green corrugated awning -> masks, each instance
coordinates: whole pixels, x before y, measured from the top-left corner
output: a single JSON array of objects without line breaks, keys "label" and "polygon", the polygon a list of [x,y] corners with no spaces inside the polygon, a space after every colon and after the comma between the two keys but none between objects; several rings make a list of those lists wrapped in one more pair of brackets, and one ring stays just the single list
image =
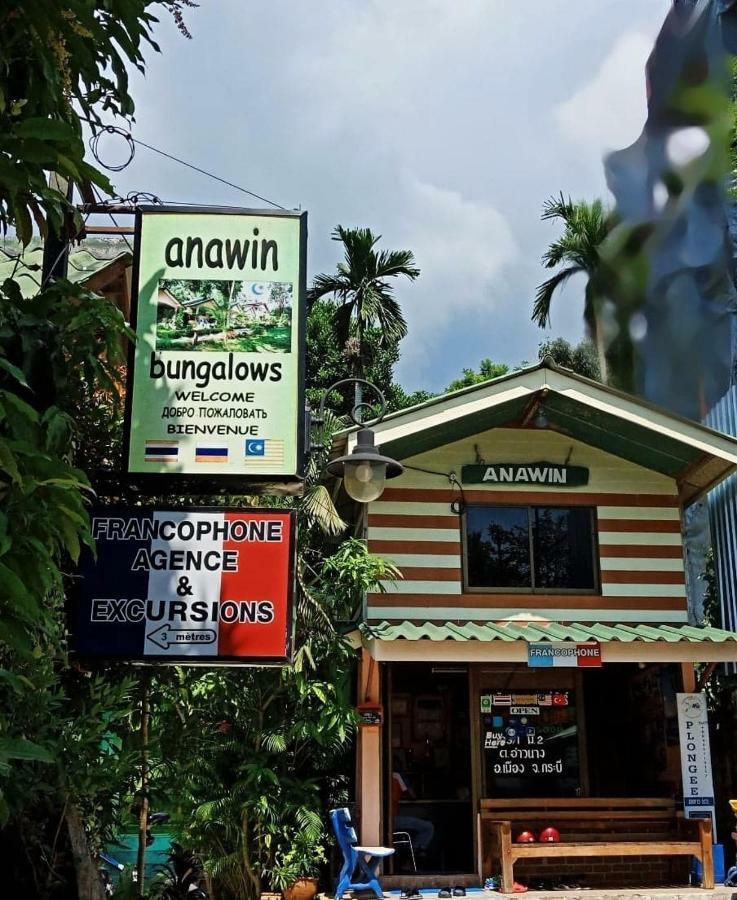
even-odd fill
[{"label": "green corrugated awning", "polygon": [[467,623],[462,625],[451,623],[436,624],[429,622],[422,623],[385,621],[378,623],[363,623],[360,628],[364,638],[385,641],[409,640],[454,641],[499,641],[512,642],[517,641],[538,642],[542,641],[603,642],[661,642],[672,643],[683,642],[696,643],[709,642],[714,643],[737,642],[737,633],[715,628],[686,625],[648,624],[598,624],[535,622]]}]

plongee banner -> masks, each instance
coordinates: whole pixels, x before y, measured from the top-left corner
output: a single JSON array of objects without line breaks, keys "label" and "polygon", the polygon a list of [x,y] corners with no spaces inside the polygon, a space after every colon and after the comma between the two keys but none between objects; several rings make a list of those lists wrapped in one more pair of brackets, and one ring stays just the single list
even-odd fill
[{"label": "plongee banner", "polygon": [[222,477],[287,480],[302,475],[304,408],[303,386],[306,213],[147,207],[137,215],[132,323],[137,333],[128,374],[127,467],[128,473]]},{"label": "plongee banner", "polygon": [[163,509],[109,506],[91,510],[92,534],[96,542],[96,556],[86,550],[82,560],[78,588],[71,612],[72,647],[81,656],[136,661],[276,664],[288,662],[292,652],[295,513],[264,509]]},{"label": "plongee banner", "polygon": [[707,701],[705,693],[676,693],[676,700],[680,742],[684,811],[685,818],[711,818],[714,838],[716,842],[715,819],[715,802],[709,734]]}]

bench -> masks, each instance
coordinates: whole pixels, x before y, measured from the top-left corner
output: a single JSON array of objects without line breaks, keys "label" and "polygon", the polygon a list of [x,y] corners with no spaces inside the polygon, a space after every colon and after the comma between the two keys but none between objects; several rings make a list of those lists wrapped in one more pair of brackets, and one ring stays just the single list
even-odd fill
[{"label": "bench", "polygon": [[[481,799],[478,817],[478,837],[479,867],[482,880],[493,872],[493,861],[498,859],[502,877],[502,893],[513,893],[514,863],[519,859],[624,856],[694,856],[701,862],[704,889],[714,888],[711,819],[685,819],[672,800],[657,798],[575,798],[538,799]],[[536,835],[547,826],[554,826],[561,834],[561,843],[515,843],[516,836],[523,830],[532,830]]]}]

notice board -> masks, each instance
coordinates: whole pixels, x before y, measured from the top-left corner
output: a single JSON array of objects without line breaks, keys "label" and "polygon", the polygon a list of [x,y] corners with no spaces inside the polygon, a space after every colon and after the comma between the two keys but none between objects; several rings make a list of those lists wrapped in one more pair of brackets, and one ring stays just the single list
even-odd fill
[{"label": "notice board", "polygon": [[129,357],[126,421],[127,473],[137,475],[141,484],[166,476],[174,479],[186,477],[193,490],[217,480],[220,484],[266,481],[289,481],[304,475],[304,320],[307,213],[143,206],[137,214],[131,321],[137,336]]},{"label": "notice board", "polygon": [[205,662],[212,664],[277,664],[290,662],[292,650],[292,608],[295,544],[295,513],[278,509],[164,509],[149,507],[99,507],[91,510],[92,534],[96,541],[96,557],[89,551],[84,554],[70,616],[73,649],[80,657],[155,662]]},{"label": "notice board", "polygon": [[561,797],[578,795],[580,786],[579,739],[574,690],[549,690],[481,694],[481,731],[486,797]]}]

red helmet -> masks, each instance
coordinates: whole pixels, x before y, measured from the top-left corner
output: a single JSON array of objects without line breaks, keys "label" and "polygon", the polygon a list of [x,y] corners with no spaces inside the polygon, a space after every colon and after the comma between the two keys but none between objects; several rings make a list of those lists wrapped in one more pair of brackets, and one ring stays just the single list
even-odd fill
[{"label": "red helmet", "polygon": [[540,833],[539,840],[542,842],[560,842],[561,839],[559,831],[553,827],[547,827]]},{"label": "red helmet", "polygon": [[536,842],[536,838],[534,834],[530,831],[525,830],[518,835],[517,839],[517,843],[532,843]]}]

